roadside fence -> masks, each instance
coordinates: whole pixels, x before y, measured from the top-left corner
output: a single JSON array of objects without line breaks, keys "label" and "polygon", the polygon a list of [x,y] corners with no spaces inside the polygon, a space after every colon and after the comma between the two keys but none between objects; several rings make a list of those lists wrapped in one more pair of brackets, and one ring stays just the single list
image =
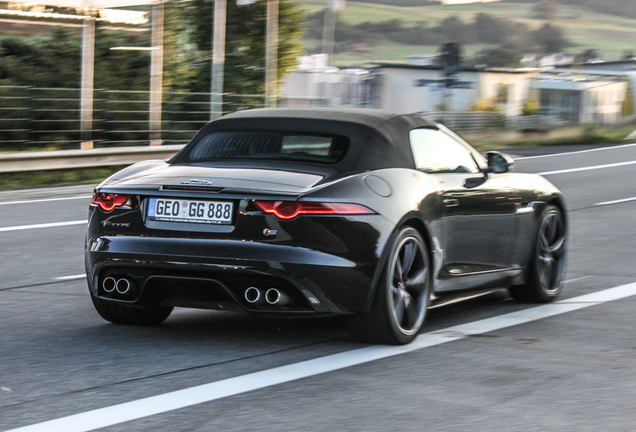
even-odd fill
[{"label": "roadside fence", "polygon": [[462,111],[443,111],[439,112],[432,112],[422,113],[428,118],[443,124],[449,128],[457,132],[470,133],[475,133],[490,129],[501,129],[506,128],[518,130],[536,130],[567,125],[572,123],[570,123],[555,117],[543,115],[535,115],[508,117],[501,113],[494,112]]},{"label": "roadside fence", "polygon": [[[47,88],[0,86],[0,151],[49,150],[80,149],[80,89],[66,88]],[[94,91],[92,139],[96,148],[144,145],[149,145],[149,91],[122,91],[98,89]],[[161,136],[164,144],[185,144],[201,126],[210,120],[210,93],[163,92]],[[225,95],[223,110],[228,112],[264,106],[264,97],[260,95]]]},{"label": "roadside fence", "polygon": [[[0,152],[48,150],[68,150],[80,148],[80,88],[47,88],[0,86]],[[92,140],[95,148],[125,147],[149,145],[149,91],[123,91],[98,89],[94,91]],[[210,93],[163,92],[161,134],[163,145],[184,145],[210,118]],[[476,133],[490,129],[537,130],[570,124],[556,117],[543,115],[507,117],[503,114],[494,112],[454,111],[437,111],[421,113],[459,133]],[[223,101],[223,111],[227,113],[252,108],[264,107],[264,95],[226,94]],[[278,106],[286,107],[319,106],[345,106],[340,98],[280,98]],[[633,122],[636,116],[622,119],[621,124]]]}]

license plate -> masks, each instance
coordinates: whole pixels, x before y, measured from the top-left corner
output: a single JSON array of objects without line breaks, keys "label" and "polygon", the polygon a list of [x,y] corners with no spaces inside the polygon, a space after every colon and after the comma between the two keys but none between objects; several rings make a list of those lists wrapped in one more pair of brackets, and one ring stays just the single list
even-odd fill
[{"label": "license plate", "polygon": [[147,216],[149,220],[179,222],[186,222],[210,224],[231,224],[233,211],[233,203],[225,201],[206,201],[175,199],[150,198],[148,208]]}]

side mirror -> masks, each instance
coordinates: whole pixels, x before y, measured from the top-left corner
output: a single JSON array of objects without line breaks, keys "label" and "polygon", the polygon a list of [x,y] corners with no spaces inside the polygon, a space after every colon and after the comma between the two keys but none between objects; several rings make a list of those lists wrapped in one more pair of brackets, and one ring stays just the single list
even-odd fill
[{"label": "side mirror", "polygon": [[509,156],[503,153],[495,151],[490,151],[485,154],[488,162],[487,173],[504,173],[512,171],[514,164],[514,160]]}]

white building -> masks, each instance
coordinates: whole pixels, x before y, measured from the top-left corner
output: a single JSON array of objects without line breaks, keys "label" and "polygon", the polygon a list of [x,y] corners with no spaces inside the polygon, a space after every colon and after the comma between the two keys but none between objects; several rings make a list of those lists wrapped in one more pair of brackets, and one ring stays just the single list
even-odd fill
[{"label": "white building", "polygon": [[621,78],[598,77],[578,74],[556,74],[552,75],[544,75],[532,82],[532,87],[538,90],[540,94],[541,113],[569,123],[610,124],[620,121],[622,117],[622,106],[626,95],[627,85],[626,81]]},{"label": "white building", "polygon": [[634,102],[634,112],[636,112],[636,98],[634,92],[636,88],[636,58],[615,61],[596,61],[580,64],[576,64],[568,66],[562,66],[555,69],[556,72],[582,73],[588,75],[594,75],[601,78],[604,77],[607,79],[623,79],[630,83],[628,91],[631,91]]},{"label": "white building", "polygon": [[339,106],[362,107],[373,107],[370,98],[370,82],[373,78],[369,71],[364,69],[340,69],[333,67],[324,67],[295,72],[286,77],[281,93],[284,106]]},{"label": "white building", "polygon": [[427,112],[443,110],[469,111],[479,104],[494,104],[498,110],[508,116],[515,116],[519,115],[528,96],[530,78],[538,77],[538,69],[506,69],[502,68],[468,69],[460,69],[451,88],[446,88],[441,66],[428,65],[382,64],[372,70],[379,80],[377,87],[377,107],[394,111],[415,112]]},{"label": "white building", "polygon": [[[529,99],[540,101],[541,113],[563,122],[611,124],[622,120],[622,107],[628,87],[625,76],[628,71],[605,71],[603,76],[598,72],[591,74],[558,73],[540,74],[539,69],[464,68],[456,75],[450,88],[446,87],[442,68],[436,65],[382,64],[369,70],[353,69],[322,68],[298,72],[287,77],[283,93],[284,105],[318,105],[368,107],[400,112],[468,111],[492,108],[508,117],[520,116],[525,104]],[[632,78],[636,81],[636,62],[632,62],[634,68]]]}]

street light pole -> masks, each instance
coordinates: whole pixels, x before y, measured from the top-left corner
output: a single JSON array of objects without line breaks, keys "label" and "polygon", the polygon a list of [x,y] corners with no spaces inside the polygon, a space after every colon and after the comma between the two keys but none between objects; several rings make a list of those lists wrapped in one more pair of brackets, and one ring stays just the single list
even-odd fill
[{"label": "street light pole", "polygon": [[277,103],[277,77],[278,43],[279,0],[267,0],[267,13],[266,36],[266,66],[265,89],[265,107],[276,107]]},{"label": "street light pole", "polygon": [[322,53],[327,54],[327,59],[328,65],[334,65],[334,47],[335,41],[336,15],[337,11],[343,9],[346,3],[346,0],[326,0],[326,5],[323,29],[323,38]]},{"label": "street light pole", "polygon": [[152,48],[151,52],[149,112],[149,131],[150,145],[162,145],[161,133],[162,111],[162,88],[163,66],[163,47],[164,15],[164,8],[162,0],[157,0],[153,3],[152,10],[152,35],[151,39]]},{"label": "street light pole", "polygon": [[225,52],[226,21],[227,5],[227,0],[214,0],[213,49],[213,53],[211,73],[211,88],[210,111],[210,120],[214,120],[222,116],[223,110],[223,95]]},{"label": "street light pole", "polygon": [[322,53],[327,54],[327,64],[332,66],[333,62],[335,35],[336,11],[331,7],[327,7],[325,10],[323,32],[323,40]]},{"label": "street light pole", "polygon": [[81,70],[81,76],[80,131],[81,149],[90,149],[94,146],[92,134],[93,124],[93,97],[94,75],[94,58],[95,36],[95,20],[87,6],[84,13],[87,17],[83,20],[82,43]]}]

